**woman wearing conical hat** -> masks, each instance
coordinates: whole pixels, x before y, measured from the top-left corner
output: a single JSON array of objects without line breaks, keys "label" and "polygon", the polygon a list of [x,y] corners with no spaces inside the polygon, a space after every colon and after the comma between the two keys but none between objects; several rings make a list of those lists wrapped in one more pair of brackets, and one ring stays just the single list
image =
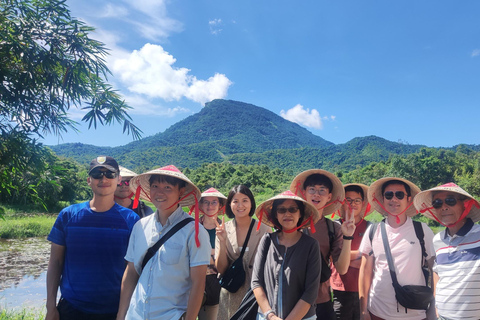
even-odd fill
[{"label": "woman wearing conical hat", "polygon": [[134,202],[132,199],[134,192],[130,188],[130,180],[138,174],[124,167],[119,166],[122,179],[118,184],[114,196],[115,202],[124,207],[128,208],[132,210],[138,214],[140,218],[147,216],[153,213],[153,210],[142,201],[139,201],[137,207],[136,205],[134,209]]},{"label": "woman wearing conical hat", "polygon": [[416,209],[425,216],[442,224],[446,228],[434,236],[433,243],[436,254],[434,269],[434,280],[436,309],[440,319],[479,319],[480,312],[480,227],[476,222],[480,220],[480,203],[470,194],[454,183],[449,183],[421,192],[415,197],[414,202]]},{"label": "woman wearing conical hat", "polygon": [[316,312],[315,303],[320,282],[321,262],[319,245],[317,241],[301,231],[304,228],[313,226],[320,217],[318,212],[313,205],[307,202],[290,191],[286,191],[262,203],[256,210],[257,217],[266,224],[276,229],[274,233],[264,235],[259,245],[255,261],[252,279],[252,289],[260,308],[257,319],[267,319],[271,320],[286,319],[305,319],[312,320],[316,319]]},{"label": "woman wearing conical hat", "polygon": [[215,254],[216,226],[222,222],[218,217],[219,214],[223,214],[227,198],[220,192],[214,188],[210,188],[202,193],[199,203],[199,208],[202,215],[200,218],[200,224],[202,224],[207,231],[210,237],[210,243],[212,248],[211,255],[210,264],[207,269],[207,272],[205,288],[205,301],[199,312],[198,317],[199,320],[210,320],[217,319],[221,286],[217,277],[218,272],[215,266]]},{"label": "woman wearing conical hat", "polygon": [[175,166],[171,165],[138,175],[131,180],[131,185],[136,191],[135,203],[139,196],[145,197],[154,204],[157,209],[155,213],[140,220],[135,225],[131,234],[125,259],[128,263],[123,277],[119,311],[117,319],[181,319],[196,319],[202,303],[204,292],[207,267],[210,262],[211,247],[208,234],[203,227],[199,226],[199,211],[195,210],[195,222],[189,222],[173,234],[154,254],[149,260],[144,263],[144,259],[149,248],[156,244],[167,233],[184,220],[191,219],[189,215],[183,211],[181,207],[195,205],[198,209],[198,200],[201,194],[199,189],[182,173]]}]

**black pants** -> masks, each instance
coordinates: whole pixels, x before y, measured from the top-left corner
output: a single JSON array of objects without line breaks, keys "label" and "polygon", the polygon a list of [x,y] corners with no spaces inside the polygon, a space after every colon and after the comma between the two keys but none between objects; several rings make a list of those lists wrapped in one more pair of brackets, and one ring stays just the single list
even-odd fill
[{"label": "black pants", "polygon": [[324,303],[318,304],[317,303],[316,310],[317,320],[336,320],[335,313],[333,307],[333,303],[331,300]]},{"label": "black pants", "polygon": [[116,314],[93,314],[85,313],[76,309],[68,302],[65,299],[61,298],[57,306],[58,312],[59,310],[60,320],[116,320]]},{"label": "black pants", "polygon": [[360,320],[360,314],[359,299],[358,292],[350,292],[333,290],[334,300],[334,308],[336,315],[336,320]]}]

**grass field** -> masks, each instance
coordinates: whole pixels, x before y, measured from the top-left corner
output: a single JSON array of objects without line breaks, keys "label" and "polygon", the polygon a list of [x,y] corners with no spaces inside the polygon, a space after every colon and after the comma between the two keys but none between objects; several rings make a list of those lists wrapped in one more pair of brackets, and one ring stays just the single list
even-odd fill
[{"label": "grass field", "polygon": [[22,310],[16,311],[0,310],[0,320],[37,320],[44,319],[46,314],[42,311],[36,310],[30,310],[24,309]]}]

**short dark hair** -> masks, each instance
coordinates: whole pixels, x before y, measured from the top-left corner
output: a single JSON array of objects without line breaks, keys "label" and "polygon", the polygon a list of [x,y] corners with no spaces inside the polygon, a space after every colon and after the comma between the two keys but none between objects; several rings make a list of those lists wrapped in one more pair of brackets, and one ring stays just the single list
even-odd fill
[{"label": "short dark hair", "polygon": [[238,193],[241,193],[247,196],[250,200],[251,204],[251,208],[249,214],[249,216],[253,216],[254,212],[255,212],[256,206],[255,200],[253,194],[250,189],[246,186],[241,184],[242,185],[237,185],[232,188],[229,193],[227,199],[225,206],[225,211],[226,215],[230,218],[234,218],[235,217],[232,211],[230,206],[234,196]]},{"label": "short dark hair", "polygon": [[311,186],[320,185],[324,186],[328,189],[331,194],[333,189],[333,184],[331,180],[325,175],[316,173],[311,175],[307,177],[303,185],[303,188],[306,189],[306,188]]},{"label": "short dark hair", "polygon": [[363,190],[364,189],[357,185],[350,185],[345,187],[345,192],[355,192],[360,194],[363,201],[366,198],[364,198],[365,196]]},{"label": "short dark hair", "polygon": [[[278,206],[284,203],[284,202],[289,199],[278,199],[273,201],[271,213],[271,217],[272,222],[274,225],[278,230],[282,230],[283,228],[281,224],[279,223],[277,215],[277,210]],[[305,206],[303,202],[298,200],[294,200],[300,211],[300,218],[297,224],[297,228],[298,227],[303,223],[305,216]]]},{"label": "short dark hair", "polygon": [[405,188],[406,193],[409,198],[411,195],[411,190],[409,185],[402,181],[398,180],[390,180],[386,182],[382,185],[382,197],[384,193],[387,186],[388,187],[389,185],[400,184],[398,185],[403,185]]},{"label": "short dark hair", "polygon": [[179,179],[175,177],[165,175],[153,174],[152,174],[149,179],[149,185],[151,186],[154,182],[161,183],[167,183],[174,186],[178,186],[179,189],[186,187],[186,182],[183,180]]}]

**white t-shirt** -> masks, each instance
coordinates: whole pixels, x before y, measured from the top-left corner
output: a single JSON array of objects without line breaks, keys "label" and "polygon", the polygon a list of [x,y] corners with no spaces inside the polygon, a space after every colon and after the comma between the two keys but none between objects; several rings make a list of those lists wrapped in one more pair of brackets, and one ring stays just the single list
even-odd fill
[{"label": "white t-shirt", "polygon": [[[407,309],[407,313],[403,306],[397,303],[387,260],[385,254],[380,225],[378,225],[371,244],[369,236],[371,225],[367,230],[362,240],[359,250],[363,255],[369,255],[373,248],[373,255],[375,259],[374,266],[374,272],[370,292],[368,306],[368,310],[373,314],[384,319],[426,319],[426,314],[424,310],[417,310]],[[425,285],[425,279],[421,268],[422,262],[422,254],[420,244],[415,232],[412,220],[408,217],[405,223],[401,226],[397,228],[392,228],[386,221],[386,229],[388,241],[394,262],[397,279],[400,285]],[[433,232],[426,224],[422,223],[424,234],[425,248],[429,259],[434,256],[433,241]]]}]

